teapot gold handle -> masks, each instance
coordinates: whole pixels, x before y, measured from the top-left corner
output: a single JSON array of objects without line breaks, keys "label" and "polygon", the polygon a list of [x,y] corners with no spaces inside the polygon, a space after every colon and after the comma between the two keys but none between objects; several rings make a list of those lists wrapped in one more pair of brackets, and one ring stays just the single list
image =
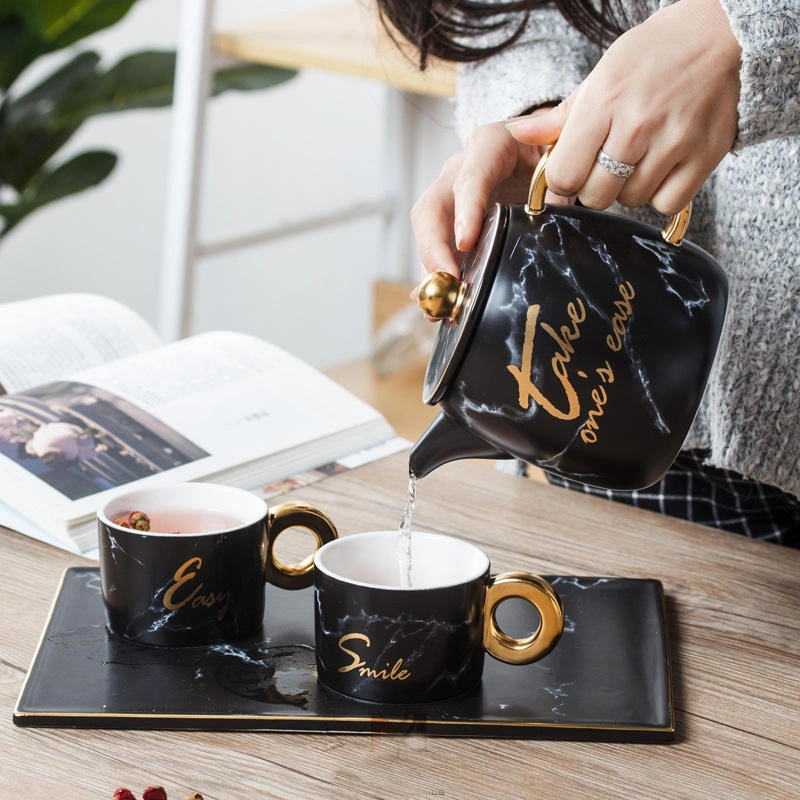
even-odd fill
[{"label": "teapot gold handle", "polygon": [[[545,210],[545,196],[547,189],[545,174],[545,168],[549,152],[549,148],[541,157],[534,171],[529,188],[528,200],[525,206],[525,212],[532,216],[537,216]],[[662,238],[667,242],[676,246],[680,245],[688,227],[691,216],[692,205],[690,201],[681,211],[671,217],[667,225],[661,230]]]}]

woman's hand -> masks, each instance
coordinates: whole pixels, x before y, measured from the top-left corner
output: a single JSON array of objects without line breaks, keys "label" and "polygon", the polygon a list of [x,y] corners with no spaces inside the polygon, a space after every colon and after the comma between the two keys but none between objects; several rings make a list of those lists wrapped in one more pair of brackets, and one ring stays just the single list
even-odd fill
[{"label": "woman's hand", "polygon": [[[560,195],[576,194],[584,205],[602,210],[616,200],[630,207],[650,203],[665,216],[677,213],[695,196],[709,175],[733,145],[737,130],[737,106],[740,92],[739,73],[741,51],[718,0],[681,0],[659,10],[643,23],[629,30],[611,45],[590,75],[565,101],[547,114],[521,118],[508,127],[519,143],[534,146],[556,142],[545,170],[549,188]],[[635,167],[630,177],[617,177],[596,161],[601,150],[616,160]]]},{"label": "woman's hand", "polygon": [[[465,252],[476,246],[487,209],[492,202],[524,202],[527,198],[531,176],[544,148],[520,143],[512,137],[502,121],[476,128],[469,137],[465,149],[448,160],[438,177],[422,195],[411,210],[411,221],[424,273],[444,270],[456,276],[460,275],[458,252]],[[529,117],[533,118],[546,110],[538,110]]]}]

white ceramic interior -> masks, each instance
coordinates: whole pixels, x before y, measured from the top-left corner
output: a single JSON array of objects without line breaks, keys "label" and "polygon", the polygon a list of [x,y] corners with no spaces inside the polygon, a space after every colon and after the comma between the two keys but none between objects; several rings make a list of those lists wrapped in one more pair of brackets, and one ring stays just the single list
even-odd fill
[{"label": "white ceramic interior", "polygon": [[[154,516],[161,512],[179,513],[184,512],[194,514],[205,511],[229,516],[237,520],[236,525],[216,530],[187,534],[199,536],[213,535],[257,522],[266,515],[267,506],[264,501],[246,490],[217,484],[203,483],[181,483],[128,491],[115,495],[98,512],[98,518],[104,523],[121,530],[120,526],[114,524],[113,520],[124,514],[138,509]],[[150,536],[173,536],[173,533],[146,532]]]},{"label": "white ceramic interior", "polygon": [[[399,532],[395,530],[367,532],[344,536],[326,544],[316,552],[314,561],[317,569],[342,581],[364,586],[388,589],[408,589],[402,585],[402,552]],[[458,585],[478,578],[489,569],[489,560],[485,553],[472,544],[455,538],[429,532],[415,531],[411,535],[411,590],[418,590]]]}]

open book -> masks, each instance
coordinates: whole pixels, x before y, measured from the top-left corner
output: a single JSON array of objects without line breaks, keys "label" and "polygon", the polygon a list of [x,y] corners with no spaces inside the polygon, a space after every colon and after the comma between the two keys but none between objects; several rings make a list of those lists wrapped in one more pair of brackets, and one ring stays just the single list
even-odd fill
[{"label": "open book", "polygon": [[198,480],[229,484],[269,494],[268,484],[335,463],[350,464],[402,448],[406,443],[396,438],[387,421],[375,410],[301,360],[275,346],[243,333],[209,332],[164,345],[146,320],[116,301],[88,294],[65,294],[0,305],[0,524],[82,554],[96,550],[95,511],[112,491],[126,485]]}]

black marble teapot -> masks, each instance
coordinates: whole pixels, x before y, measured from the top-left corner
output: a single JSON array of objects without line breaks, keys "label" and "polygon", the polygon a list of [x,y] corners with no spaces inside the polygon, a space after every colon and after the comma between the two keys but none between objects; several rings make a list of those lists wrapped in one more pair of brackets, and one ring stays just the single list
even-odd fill
[{"label": "black marble teapot", "polygon": [[463,458],[518,458],[556,474],[594,486],[623,490],[639,489],[655,483],[672,464],[696,414],[715,354],[727,307],[727,279],[721,267],[702,249],[683,239],[691,213],[691,204],[671,219],[663,231],[632,219],[581,207],[545,205],[544,157],[533,176],[527,205],[495,205],[486,218],[478,246],[466,256],[460,281],[443,272],[430,275],[419,288],[418,303],[428,315],[441,320],[426,372],[423,400],[443,410],[411,450],[409,470],[419,478],[448,461]]}]

